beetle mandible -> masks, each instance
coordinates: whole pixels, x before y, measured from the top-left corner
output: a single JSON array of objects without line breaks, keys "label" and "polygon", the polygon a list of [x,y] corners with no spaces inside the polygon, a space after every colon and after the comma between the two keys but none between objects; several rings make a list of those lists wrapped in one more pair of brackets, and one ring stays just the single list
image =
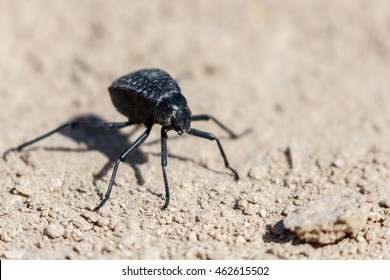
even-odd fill
[{"label": "beetle mandible", "polygon": [[8,150],[3,154],[4,160],[10,151],[19,151],[26,147],[52,135],[68,127],[72,129],[84,128],[109,129],[117,129],[129,126],[135,124],[145,124],[146,130],[120,155],[115,164],[105,195],[94,209],[94,212],[98,210],[106,203],[110,196],[117,172],[120,163],[125,161],[131,153],[135,150],[147,139],[154,124],[161,124],[161,163],[165,189],[165,201],[161,209],[168,208],[170,197],[167,175],[167,132],[171,130],[175,131],[180,135],[187,133],[194,136],[216,141],[218,147],[226,168],[232,172],[235,180],[239,179],[238,173],[230,166],[223,148],[219,139],[212,134],[191,127],[191,122],[196,121],[204,121],[211,120],[221,128],[228,133],[231,138],[237,138],[237,135],[212,116],[204,114],[200,115],[192,115],[191,111],[184,96],[182,95],[181,90],[176,81],[164,70],[151,68],[135,71],[121,77],[114,81],[108,89],[113,104],[117,110],[129,119],[124,122],[117,122],[111,123],[97,122],[73,121],[65,123],[57,128],[29,141]]}]

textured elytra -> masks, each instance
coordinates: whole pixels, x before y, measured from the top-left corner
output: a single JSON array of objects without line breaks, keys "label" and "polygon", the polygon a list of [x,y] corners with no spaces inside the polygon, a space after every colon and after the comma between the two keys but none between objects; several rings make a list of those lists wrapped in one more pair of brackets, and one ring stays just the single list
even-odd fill
[{"label": "textured elytra", "polygon": [[181,92],[180,88],[173,78],[166,72],[160,69],[145,69],[133,72],[132,72],[119,78],[113,82],[110,88],[134,92],[148,99],[152,102],[158,101],[162,97],[173,94]]},{"label": "textured elytra", "polygon": [[[179,106],[186,107],[187,103],[181,92],[180,88],[174,79],[166,72],[160,69],[143,69],[138,71],[132,72],[117,79],[112,84],[108,89],[113,103],[117,110],[134,122],[141,123],[149,122],[154,123],[160,123],[158,116],[160,110],[164,110],[164,113],[169,112],[175,109]],[[161,107],[159,111],[158,104]]]}]

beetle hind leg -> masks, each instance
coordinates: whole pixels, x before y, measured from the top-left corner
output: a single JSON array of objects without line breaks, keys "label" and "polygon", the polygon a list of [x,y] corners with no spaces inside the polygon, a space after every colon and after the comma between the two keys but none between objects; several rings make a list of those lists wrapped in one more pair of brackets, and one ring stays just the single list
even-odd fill
[{"label": "beetle hind leg", "polygon": [[26,147],[31,145],[44,139],[58,132],[59,132],[68,127],[72,129],[86,128],[101,129],[109,130],[112,129],[117,129],[132,125],[135,122],[130,121],[109,123],[99,122],[77,121],[71,121],[60,126],[38,137],[24,143],[16,147],[11,148],[7,150],[3,153],[3,158],[6,162],[7,157],[10,152],[16,151],[20,151]]}]

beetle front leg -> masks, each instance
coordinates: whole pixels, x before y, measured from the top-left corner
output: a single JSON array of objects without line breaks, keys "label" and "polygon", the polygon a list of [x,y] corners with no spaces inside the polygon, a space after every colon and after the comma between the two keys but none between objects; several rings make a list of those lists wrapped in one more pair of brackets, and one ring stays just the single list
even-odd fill
[{"label": "beetle front leg", "polygon": [[212,121],[216,124],[222,129],[229,134],[230,137],[234,139],[239,137],[239,136],[227,127],[214,117],[210,115],[204,114],[200,114],[202,115],[193,115],[191,119],[193,121],[207,121],[211,120]]},{"label": "beetle front leg", "polygon": [[233,174],[235,181],[237,181],[239,180],[239,176],[236,170],[231,167],[229,163],[221,143],[220,140],[211,133],[206,132],[191,128],[191,130],[187,133],[189,134],[197,137],[204,138],[209,140],[216,141],[217,144],[221,155],[222,157],[226,168],[228,168]]},{"label": "beetle front leg", "polygon": [[168,182],[166,171],[168,162],[167,161],[168,156],[167,151],[167,131],[165,127],[161,127],[161,163],[164,181],[165,191],[165,202],[163,206],[162,205],[162,209],[166,209],[168,207],[170,199],[169,187]]}]

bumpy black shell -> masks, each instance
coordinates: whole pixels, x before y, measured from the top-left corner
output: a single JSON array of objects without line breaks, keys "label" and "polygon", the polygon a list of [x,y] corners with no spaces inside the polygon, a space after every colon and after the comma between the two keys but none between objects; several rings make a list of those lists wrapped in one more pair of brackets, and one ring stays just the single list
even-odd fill
[{"label": "bumpy black shell", "polygon": [[113,103],[117,110],[124,115],[130,120],[136,123],[159,123],[162,125],[169,125],[168,120],[173,111],[187,106],[187,102],[175,80],[167,73],[160,69],[144,69],[130,73],[115,80],[108,89]]}]

